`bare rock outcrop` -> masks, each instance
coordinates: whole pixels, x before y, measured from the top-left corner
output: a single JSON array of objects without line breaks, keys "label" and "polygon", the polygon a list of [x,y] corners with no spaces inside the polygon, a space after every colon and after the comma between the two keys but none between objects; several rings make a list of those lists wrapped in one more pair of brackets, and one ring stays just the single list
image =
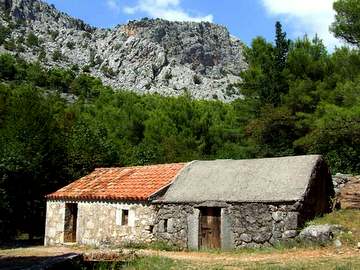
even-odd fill
[{"label": "bare rock outcrop", "polygon": [[93,27],[58,10],[53,6],[38,0],[0,0],[0,22],[2,26],[11,30],[4,43],[0,45],[0,52],[7,51],[21,56],[30,61],[40,61],[44,67],[59,67],[72,68],[76,71],[84,71],[98,77],[106,84],[118,89],[126,89],[142,93],[157,93],[174,96],[183,94],[185,92],[198,99],[218,99],[224,101],[229,101],[241,97],[236,84],[241,80],[239,73],[247,67],[243,55],[243,44],[237,39],[231,36],[225,27],[207,22],[171,22],[159,19],[143,19],[139,21],[132,21],[124,25],[119,25],[112,29],[102,29]]}]

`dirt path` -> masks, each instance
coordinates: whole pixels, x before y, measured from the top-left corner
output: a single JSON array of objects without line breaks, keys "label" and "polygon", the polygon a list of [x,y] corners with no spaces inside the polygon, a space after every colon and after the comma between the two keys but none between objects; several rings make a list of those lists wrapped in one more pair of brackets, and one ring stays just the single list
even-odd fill
[{"label": "dirt path", "polygon": [[138,254],[162,256],[177,260],[183,260],[196,262],[213,264],[226,262],[227,263],[266,262],[266,261],[273,262],[288,262],[293,261],[327,259],[327,258],[338,259],[360,256],[360,250],[350,249],[343,249],[340,251],[330,248],[324,248],[320,249],[298,249],[282,251],[273,251],[268,253],[262,252],[247,253],[247,252],[242,253],[230,252],[219,253],[203,252],[170,252],[164,251],[142,250]]},{"label": "dirt path", "polygon": [[[265,264],[268,263],[288,263],[302,261],[313,261],[330,259],[335,260],[339,260],[349,258],[360,258],[360,250],[347,248],[345,247],[338,251],[335,248],[327,248],[305,249],[279,250],[250,252],[244,251],[234,252],[187,252],[183,251],[177,252],[146,250],[136,250],[135,253],[140,256],[160,256],[187,262],[198,265],[221,265],[226,267],[226,269],[241,269],[236,266],[257,263]],[[39,257],[44,258],[71,253],[103,254],[104,255],[112,253],[115,254],[121,250],[99,249],[90,249],[75,247],[39,247],[21,248],[0,250],[0,270],[1,268],[1,261],[7,260],[11,257],[15,261],[24,258],[34,258]],[[131,252],[131,250],[125,250],[125,252]]]}]

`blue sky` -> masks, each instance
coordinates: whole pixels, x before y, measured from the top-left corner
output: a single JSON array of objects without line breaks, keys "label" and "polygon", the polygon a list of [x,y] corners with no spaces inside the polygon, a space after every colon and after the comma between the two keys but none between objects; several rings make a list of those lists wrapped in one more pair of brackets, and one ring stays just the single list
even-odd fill
[{"label": "blue sky", "polygon": [[46,2],[54,4],[57,8],[94,26],[105,27],[112,27],[118,24],[122,24],[130,20],[146,17],[152,18],[159,17],[170,20],[187,20],[198,21],[202,20],[209,21],[226,26],[231,33],[249,45],[255,36],[262,36],[271,42],[274,38],[274,25],[276,20],[280,20],[289,37],[294,38],[307,34],[311,36],[318,34],[330,49],[339,44],[328,30],[329,25],[333,21],[334,13],[332,9],[333,0],[90,0],[46,0]]}]

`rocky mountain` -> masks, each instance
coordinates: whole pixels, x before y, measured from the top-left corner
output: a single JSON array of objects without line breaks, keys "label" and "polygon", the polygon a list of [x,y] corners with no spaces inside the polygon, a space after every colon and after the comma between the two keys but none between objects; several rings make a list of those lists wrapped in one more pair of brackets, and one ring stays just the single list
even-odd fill
[{"label": "rocky mountain", "polygon": [[58,10],[53,6],[38,0],[0,0],[0,51],[7,51],[21,56],[28,60],[39,61],[46,67],[62,67],[71,68],[75,71],[87,72],[99,78],[106,84],[118,89],[127,89],[142,93],[159,93],[163,95],[179,95],[187,91],[195,98],[204,99],[219,99],[225,101],[229,101],[241,96],[235,85],[241,80],[239,74],[246,66],[243,55],[243,44],[237,39],[231,36],[225,27],[207,22],[171,22],[159,19],[143,19],[139,21],[132,21],[124,25],[119,25],[112,29],[102,29],[93,27]]}]

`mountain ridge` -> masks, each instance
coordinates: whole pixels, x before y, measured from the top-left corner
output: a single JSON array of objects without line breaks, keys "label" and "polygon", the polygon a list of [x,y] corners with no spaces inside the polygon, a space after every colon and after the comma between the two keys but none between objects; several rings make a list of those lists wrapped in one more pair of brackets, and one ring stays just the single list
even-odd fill
[{"label": "mountain ridge", "polygon": [[145,19],[134,21],[108,29],[93,27],[79,19],[75,19],[63,12],[57,10],[54,6],[38,0],[0,0],[0,23],[11,30],[3,44],[0,44],[0,51],[17,54],[31,61],[40,61],[44,67],[53,67],[72,68],[77,71],[88,72],[92,75],[101,79],[103,83],[117,89],[126,89],[141,93],[159,93],[166,96],[176,96],[187,92],[193,97],[199,99],[219,99],[223,101],[231,101],[241,96],[236,85],[241,79],[239,75],[242,70],[247,69],[243,54],[244,45],[237,39],[231,36],[224,26],[206,22],[172,22],[160,19]]}]

